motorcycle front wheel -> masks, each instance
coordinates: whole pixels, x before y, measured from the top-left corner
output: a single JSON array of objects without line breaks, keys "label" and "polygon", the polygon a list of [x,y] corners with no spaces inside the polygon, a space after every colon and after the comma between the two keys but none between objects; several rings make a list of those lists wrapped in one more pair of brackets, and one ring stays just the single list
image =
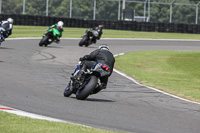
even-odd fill
[{"label": "motorcycle front wheel", "polygon": [[44,46],[42,45],[47,46],[48,42],[49,36],[44,36],[41,40],[39,44],[39,46]]},{"label": "motorcycle front wheel", "polygon": [[83,46],[85,44],[87,40],[87,36],[83,36],[83,37],[79,43],[79,46]]},{"label": "motorcycle front wheel", "polygon": [[64,95],[65,97],[69,97],[73,92],[71,90],[71,86],[72,88],[71,80],[68,85],[65,89],[64,91]]},{"label": "motorcycle front wheel", "polygon": [[92,75],[87,83],[83,89],[77,91],[76,96],[77,99],[80,100],[84,100],[92,93],[96,86],[98,82],[98,78],[97,77]]}]

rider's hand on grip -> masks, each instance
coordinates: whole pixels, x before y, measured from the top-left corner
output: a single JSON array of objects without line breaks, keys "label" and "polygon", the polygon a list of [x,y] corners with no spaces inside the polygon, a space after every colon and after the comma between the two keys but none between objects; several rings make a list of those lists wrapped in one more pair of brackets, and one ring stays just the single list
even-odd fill
[{"label": "rider's hand on grip", "polygon": [[83,61],[83,57],[82,57],[78,59],[80,60],[78,61]]}]

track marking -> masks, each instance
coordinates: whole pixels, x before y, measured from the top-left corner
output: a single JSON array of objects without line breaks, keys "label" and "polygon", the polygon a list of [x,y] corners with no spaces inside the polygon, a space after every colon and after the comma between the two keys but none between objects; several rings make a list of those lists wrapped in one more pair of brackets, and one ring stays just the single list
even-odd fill
[{"label": "track marking", "polygon": [[[179,97],[165,92],[155,88],[141,84],[136,80],[124,73],[114,68],[114,70],[113,71],[119,74],[132,81],[136,84],[140,86],[142,86],[150,89],[161,93],[175,98],[188,102],[198,104],[200,105],[200,103],[193,101],[192,101]],[[121,53],[114,55],[115,57],[121,55],[125,54],[124,53]]]},{"label": "track marking", "polygon": [[49,117],[44,116],[31,113],[19,110],[9,107],[0,105],[0,111],[3,111],[14,114],[27,117],[38,119],[47,120],[57,122],[67,122],[63,120],[62,120]]},{"label": "track marking", "polygon": [[1,105],[0,106],[0,111],[2,111],[18,115],[31,118],[35,119],[46,120],[54,122],[58,122],[67,123],[73,124],[86,127],[91,128],[92,128],[92,127],[76,123],[75,123],[68,121],[54,118],[40,115],[27,112],[19,110],[9,107]]},{"label": "track marking", "polygon": [[8,110],[14,110],[10,108],[5,107],[7,108],[3,107],[0,107],[0,110],[5,110],[3,111]]}]

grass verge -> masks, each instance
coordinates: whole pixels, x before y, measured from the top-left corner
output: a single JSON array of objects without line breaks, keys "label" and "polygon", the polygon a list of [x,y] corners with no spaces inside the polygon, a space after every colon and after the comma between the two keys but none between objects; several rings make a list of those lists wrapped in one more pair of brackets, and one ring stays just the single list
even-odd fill
[{"label": "grass verge", "polygon": [[80,126],[73,124],[64,123],[47,121],[48,120],[43,120],[33,119],[26,117],[19,116],[12,114],[6,112],[0,111],[0,129],[1,133],[114,133],[114,132],[102,130],[81,126]]},{"label": "grass verge", "polygon": [[126,53],[121,56],[117,56],[116,59],[115,68],[120,70],[138,80],[143,84],[156,88],[175,95],[191,100],[195,101],[200,102],[200,51],[142,51],[138,52]]},{"label": "grass verge", "polygon": [[[188,34],[174,33],[170,33],[152,32],[146,32],[132,31],[114,30],[104,29],[103,31],[102,38],[138,38],[157,39],[195,39],[200,40],[199,34]],[[42,37],[48,28],[47,26],[15,26],[14,24],[13,33],[10,37],[10,38],[25,37]],[[63,38],[80,38],[84,33],[87,28],[72,28],[64,27]]]}]

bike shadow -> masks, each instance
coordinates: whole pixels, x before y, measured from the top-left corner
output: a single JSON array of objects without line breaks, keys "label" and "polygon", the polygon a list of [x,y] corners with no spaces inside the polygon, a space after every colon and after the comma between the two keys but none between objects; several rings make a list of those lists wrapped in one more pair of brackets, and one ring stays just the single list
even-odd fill
[{"label": "bike shadow", "polygon": [[87,98],[86,101],[97,102],[117,102],[115,101],[106,99],[92,98]]},{"label": "bike shadow", "polygon": [[60,46],[48,46],[44,48],[55,48],[62,49],[62,47]]},{"label": "bike shadow", "polygon": [[9,48],[0,46],[0,49],[13,50],[15,49],[13,48]]},{"label": "bike shadow", "polygon": [[[117,101],[104,99],[94,98],[88,98],[83,101],[98,102],[115,102]],[[76,97],[70,97],[72,98],[77,100]],[[80,100],[82,101],[84,100]]]}]

